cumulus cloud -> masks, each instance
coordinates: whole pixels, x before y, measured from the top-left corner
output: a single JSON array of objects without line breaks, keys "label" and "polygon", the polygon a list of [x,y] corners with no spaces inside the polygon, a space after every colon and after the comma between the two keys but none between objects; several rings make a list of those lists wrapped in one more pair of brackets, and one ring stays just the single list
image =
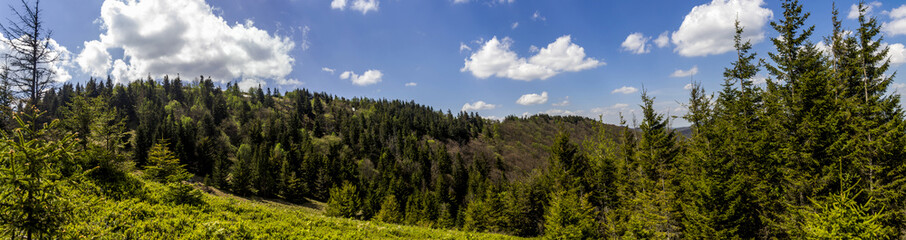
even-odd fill
[{"label": "cumulus cloud", "polygon": [[606,63],[586,56],[583,48],[573,42],[568,34],[557,39],[546,47],[539,50],[537,54],[527,59],[519,57],[510,48],[512,41],[509,37],[498,41],[496,36],[484,43],[482,47],[465,60],[464,67],[460,70],[464,72],[469,71],[476,77],[483,79],[493,76],[517,80],[530,81],[539,79],[543,80],[565,72],[576,72],[597,67]]},{"label": "cumulus cloud", "polygon": [[743,34],[743,39],[750,41],[754,44],[763,41],[765,37],[765,32],[763,28],[774,14],[770,9],[762,7],[765,3],[761,0],[714,0],[710,3],[694,7],[685,17],[679,29],[672,34],[672,43],[677,47],[673,50],[683,56],[690,57],[721,54],[733,50],[735,29],[734,22],[738,19],[742,27],[746,30]]},{"label": "cumulus cloud", "polygon": [[473,103],[468,103],[464,104],[461,110],[462,111],[466,111],[466,112],[470,111],[489,110],[496,108],[497,106],[493,104],[489,104],[483,101],[477,101]]},{"label": "cumulus cloud", "polygon": [[905,44],[895,43],[897,44],[892,44],[888,45],[889,49],[888,54],[888,58],[890,62],[891,65],[900,65],[906,63],[906,46],[903,45]]},{"label": "cumulus cloud", "polygon": [[335,69],[333,69],[326,67],[322,67],[321,70],[325,72],[329,72],[331,74],[335,73]]},{"label": "cumulus cloud", "polygon": [[404,86],[408,87],[412,87],[417,86],[417,83],[413,82],[409,82],[404,85]]},{"label": "cumulus cloud", "polygon": [[659,48],[663,48],[668,46],[670,40],[669,33],[670,32],[666,31],[662,33],[654,40],[655,45]]},{"label": "cumulus cloud", "polygon": [[527,94],[521,96],[516,102],[517,104],[524,105],[532,105],[543,104],[547,102],[548,100],[548,93],[545,91],[540,94],[540,95],[535,93]]},{"label": "cumulus cloud", "polygon": [[84,47],[81,53],[77,56],[76,61],[77,63],[84,72],[92,76],[99,77],[103,77],[107,75],[109,70],[112,66],[112,57],[107,51],[105,46],[100,41],[92,40],[93,41],[84,42]]},{"label": "cumulus cloud", "polygon": [[368,70],[360,75],[355,73],[351,71],[346,71],[342,73],[339,77],[344,80],[348,79],[352,81],[352,83],[359,86],[363,86],[372,85],[382,81],[383,74],[378,70]]},{"label": "cumulus cloud", "polygon": [[379,2],[376,0],[351,0],[351,6],[349,6],[350,0],[333,0],[331,3],[331,8],[339,10],[345,10],[348,5],[351,10],[362,12],[363,15],[368,13],[370,11],[377,11],[379,7]]},{"label": "cumulus cloud", "polygon": [[[50,65],[39,65],[40,68],[46,68],[53,72],[53,76],[50,77],[51,80],[57,82],[65,82],[73,78],[67,69],[73,68],[72,54],[66,47],[61,45],[54,39],[49,39],[44,43],[48,48],[48,59],[55,59],[56,61]],[[0,57],[3,57],[7,55],[16,55],[15,51],[8,43],[9,40],[0,34]],[[8,74],[13,75],[24,73],[25,72],[18,71],[16,67],[8,64],[9,69],[0,68],[1,71],[13,70]],[[11,41],[20,42],[24,40],[24,36]],[[18,76],[24,78],[30,78],[30,74],[29,76]]]},{"label": "cumulus cloud", "polygon": [[823,41],[821,41],[816,44],[815,43],[815,48],[820,52],[826,56],[830,56],[832,54],[831,50],[831,46],[830,46]]},{"label": "cumulus cloud", "polygon": [[300,85],[304,84],[304,83],[297,79],[276,79],[275,82],[279,85]]},{"label": "cumulus cloud", "polygon": [[469,2],[469,0],[453,0],[453,2],[454,4],[465,3]]},{"label": "cumulus cloud", "polygon": [[676,77],[674,78],[683,77],[687,77],[695,75],[698,73],[698,69],[697,66],[693,66],[691,69],[687,70],[678,69],[673,72],[670,76],[671,77]]},{"label": "cumulus cloud", "polygon": [[891,19],[891,21],[882,24],[882,30],[890,37],[898,35],[906,35],[906,4],[892,10],[888,14]]},{"label": "cumulus cloud", "polygon": [[347,0],[333,0],[331,3],[331,7],[332,9],[345,10],[347,4]]},{"label": "cumulus cloud", "polygon": [[515,22],[511,25],[511,29],[515,29],[519,26],[519,22]]},{"label": "cumulus cloud", "polygon": [[650,44],[647,44],[651,37],[646,37],[641,33],[636,32],[629,35],[627,37],[622,43],[621,46],[623,50],[629,51],[635,54],[642,54],[650,52]]},{"label": "cumulus cloud", "polygon": [[[859,8],[858,4],[852,4],[850,8],[850,10],[847,16],[848,19],[857,19],[859,15]],[[871,14],[874,9],[874,8],[881,7],[882,3],[875,1],[874,1],[870,3],[865,3],[864,5],[866,8],[865,14],[867,15]]]},{"label": "cumulus cloud", "polygon": [[692,90],[694,87],[694,85],[690,83],[688,84],[687,84],[682,88],[685,90]]},{"label": "cumulus cloud", "polygon": [[631,94],[637,92],[638,90],[637,88],[628,86],[623,86],[623,87],[615,89],[611,92],[612,94],[616,93],[627,94]]},{"label": "cumulus cloud", "polygon": [[122,49],[124,58],[113,60],[111,73],[118,82],[131,81],[149,75],[155,76],[172,75],[196,76],[205,75],[224,83],[236,79],[284,79],[292,70],[294,60],[288,53],[294,48],[294,44],[289,38],[270,34],[254,26],[253,22],[237,23],[231,26],[221,17],[214,14],[214,9],[202,0],[189,0],[179,1],[157,0],[129,1],[107,0],[102,4],[100,21],[105,32],[100,35],[100,40],[89,41],[85,43],[86,48],[77,58],[83,71],[96,75],[111,67],[105,59],[110,53],[103,53],[110,49]]},{"label": "cumulus cloud", "polygon": [[239,88],[243,90],[247,90],[253,88],[260,88],[266,86],[267,84],[266,82],[259,79],[249,78],[245,78],[247,79],[244,79],[238,83],[237,84]]}]

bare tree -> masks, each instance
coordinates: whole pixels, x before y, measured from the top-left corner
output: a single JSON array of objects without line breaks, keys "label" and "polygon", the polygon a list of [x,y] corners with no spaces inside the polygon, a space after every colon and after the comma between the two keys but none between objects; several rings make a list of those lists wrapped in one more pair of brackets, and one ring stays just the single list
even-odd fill
[{"label": "bare tree", "polygon": [[2,54],[7,63],[5,74],[10,84],[14,86],[26,101],[26,107],[36,107],[40,100],[43,92],[53,84],[53,77],[55,73],[52,66],[58,59],[60,54],[50,47],[51,31],[44,28],[39,5],[40,0],[34,0],[32,6],[25,0],[21,0],[22,9],[17,9],[10,5],[16,19],[7,18],[8,24],[0,24],[0,30],[5,37],[2,41],[10,48]]}]

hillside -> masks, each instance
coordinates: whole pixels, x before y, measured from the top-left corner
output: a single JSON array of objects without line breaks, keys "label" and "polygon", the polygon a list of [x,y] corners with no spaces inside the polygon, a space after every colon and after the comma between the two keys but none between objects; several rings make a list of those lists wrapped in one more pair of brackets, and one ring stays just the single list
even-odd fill
[{"label": "hillside", "polygon": [[235,196],[200,184],[194,184],[194,187],[205,190],[205,194],[197,193],[202,202],[192,205],[167,202],[168,188],[160,183],[139,180],[143,190],[137,197],[122,200],[102,199],[85,196],[82,200],[90,203],[84,208],[85,214],[79,215],[80,220],[64,227],[61,235],[67,238],[94,239],[293,239],[509,239],[518,238],[497,234],[474,233],[348,219],[323,216],[323,204],[296,205],[280,201]]}]

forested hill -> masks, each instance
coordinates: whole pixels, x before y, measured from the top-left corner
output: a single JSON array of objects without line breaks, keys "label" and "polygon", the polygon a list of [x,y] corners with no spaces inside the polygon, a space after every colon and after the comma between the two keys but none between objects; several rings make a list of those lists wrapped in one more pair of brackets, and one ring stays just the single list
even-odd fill
[{"label": "forested hill", "polygon": [[148,165],[148,152],[155,143],[166,143],[188,170],[206,183],[239,194],[284,199],[291,202],[305,202],[306,198],[327,201],[332,188],[346,182],[360,187],[366,199],[362,213],[366,219],[376,214],[384,197],[393,194],[404,204],[414,194],[432,193],[449,200],[438,201],[454,210],[465,203],[466,195],[485,182],[499,184],[522,178],[547,165],[554,136],[561,132],[568,133],[572,142],[581,142],[601,130],[615,136],[620,128],[584,117],[537,115],[523,118],[511,116],[502,121],[484,119],[475,114],[443,112],[413,102],[359,98],[348,99],[301,89],[284,93],[259,88],[243,91],[233,84],[227,84],[225,90],[215,86],[211,79],[202,77],[187,81],[165,77],[157,80],[147,79],[121,85],[90,79],[84,86],[67,84],[46,94],[39,107],[46,111],[43,119],[63,119],[65,128],[82,136],[93,134],[95,124],[123,123],[123,151],[139,166]]}]

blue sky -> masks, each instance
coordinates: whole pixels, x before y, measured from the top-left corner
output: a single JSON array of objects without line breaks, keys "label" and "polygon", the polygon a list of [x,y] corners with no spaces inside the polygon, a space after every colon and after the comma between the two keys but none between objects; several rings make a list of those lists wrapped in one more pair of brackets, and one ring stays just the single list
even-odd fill
[{"label": "blue sky", "polygon": [[[657,110],[674,115],[683,115],[689,80],[701,81],[708,91],[718,90],[723,70],[736,57],[726,49],[734,19],[739,16],[760,58],[766,56],[771,47],[768,38],[776,36],[768,23],[782,16],[779,0],[652,1],[412,0],[180,0],[149,0],[131,1],[109,0],[43,0],[45,25],[54,31],[53,40],[70,54],[68,60],[58,67],[69,76],[59,80],[83,82],[91,76],[111,76],[123,83],[139,77],[181,74],[184,79],[204,74],[219,82],[240,82],[242,86],[258,86],[288,90],[302,87],[346,97],[361,97],[411,100],[442,110],[469,110],[487,117],[544,113],[596,117],[603,114],[605,122],[617,123],[619,111],[631,117],[640,102],[639,94],[643,88],[656,98]],[[891,45],[892,70],[903,70],[906,38],[906,5],[897,1],[870,2],[870,14],[885,24],[885,42]],[[812,14],[807,23],[817,25],[813,42],[817,43],[830,32],[830,1],[808,1],[803,8]],[[845,27],[852,29],[856,20],[846,19],[855,0],[837,2]],[[18,0],[2,0],[3,5],[18,4]],[[679,118],[673,126],[688,125]],[[904,81],[896,77],[897,88]],[[12,14],[4,9],[4,17]]]}]

